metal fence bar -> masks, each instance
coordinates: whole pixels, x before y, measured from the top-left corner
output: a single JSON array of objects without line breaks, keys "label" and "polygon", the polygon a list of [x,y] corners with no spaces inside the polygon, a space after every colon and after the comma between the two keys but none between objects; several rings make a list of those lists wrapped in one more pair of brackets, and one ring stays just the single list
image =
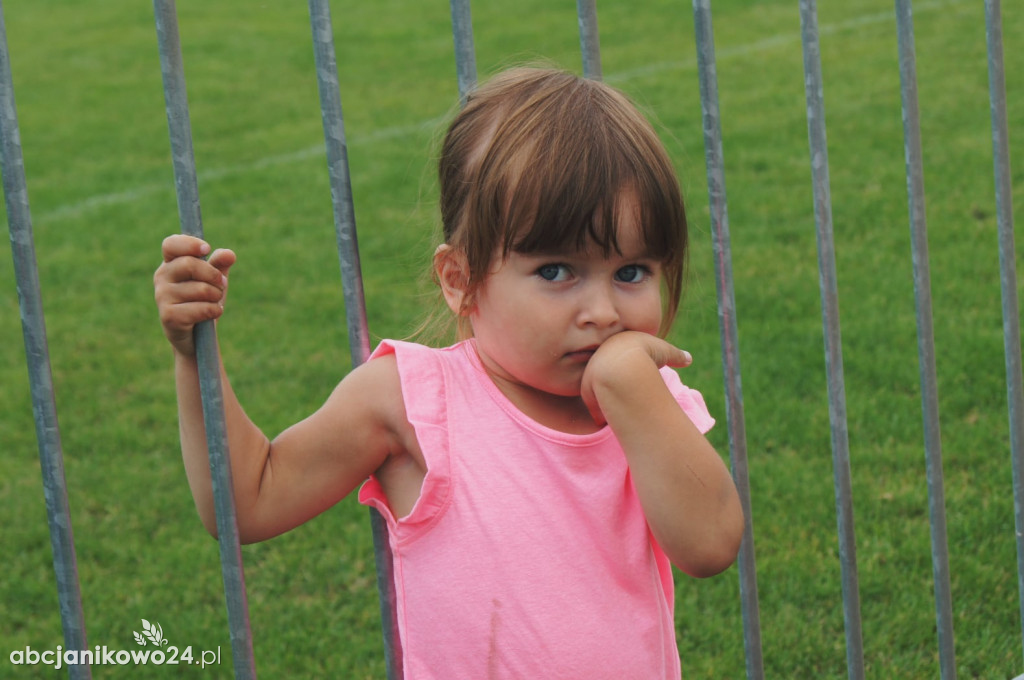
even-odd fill
[{"label": "metal fence bar", "polygon": [[577,0],[577,10],[581,48],[583,72],[584,77],[596,80],[602,80],[602,72],[596,0]]},{"label": "metal fence bar", "polygon": [[366,361],[370,354],[370,345],[360,261],[342,106],[340,95],[329,0],[309,0],[309,4],[322,117],[334,215],[352,363],[354,367]]},{"label": "metal fence bar", "polygon": [[710,0],[694,0],[693,5],[709,199],[709,207],[713,237],[713,247],[724,378],[726,391],[726,414],[728,426],[731,468],[744,512],[745,528],[738,559],[747,676],[749,680],[762,680],[764,676],[748,465],[737,328],[724,171],[724,160]]},{"label": "metal fence bar", "polygon": [[928,489],[934,587],[941,680],[955,680],[956,676],[952,605],[946,520],[933,322],[921,138],[917,90],[916,61],[911,0],[896,0],[899,62],[905,143],[905,155],[918,336],[918,346],[927,482]]},{"label": "metal fence bar", "polygon": [[[234,502],[215,327],[211,320],[195,326],[195,341],[215,505],[220,555],[229,623],[235,677],[239,679],[256,677],[240,544]],[[183,233],[202,238],[203,232],[184,73],[174,0],[153,0],[179,213]]]},{"label": "metal fence bar", "polygon": [[1018,560],[1018,583],[1020,595],[1021,625],[1024,632],[1024,380],[1022,376],[1021,338],[1015,258],[1014,229],[1004,66],[1003,59],[1001,0],[985,0],[990,94],[1000,266],[1001,295],[1004,331],[1004,350],[1006,367],[1017,552]]},{"label": "metal fence bar", "polygon": [[823,82],[815,0],[800,0],[801,30],[803,47],[809,140],[818,249],[826,366],[828,385],[836,505],[847,652],[848,677],[852,680],[864,680],[863,648],[854,526],[852,490],[836,274],[824,105]]},{"label": "metal fence bar", "polygon": [[460,101],[464,103],[470,91],[477,85],[477,72],[471,15],[470,0],[450,0],[459,95]]},{"label": "metal fence bar", "polygon": [[[352,366],[356,367],[366,361],[370,354],[370,343],[358,245],[353,199],[330,9],[328,0],[309,0],[309,8],[324,134],[348,331]],[[397,626],[393,560],[386,523],[378,511],[371,507],[370,514],[380,607],[387,679],[398,680],[402,675],[402,651]]]},{"label": "metal fence bar", "polygon": [[[17,116],[3,10],[0,3],[0,162],[20,309],[43,484],[65,649],[84,651],[88,648],[67,491],[62,449],[34,243],[25,172]],[[91,679],[90,664],[69,665],[68,674],[73,679]]]}]

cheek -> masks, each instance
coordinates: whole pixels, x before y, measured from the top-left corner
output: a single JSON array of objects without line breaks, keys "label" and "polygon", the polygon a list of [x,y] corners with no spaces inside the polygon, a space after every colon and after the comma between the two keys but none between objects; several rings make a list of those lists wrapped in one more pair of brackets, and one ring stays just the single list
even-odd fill
[{"label": "cheek", "polygon": [[655,335],[659,332],[664,312],[660,292],[656,292],[634,299],[626,308],[626,325],[636,330],[640,330]]}]

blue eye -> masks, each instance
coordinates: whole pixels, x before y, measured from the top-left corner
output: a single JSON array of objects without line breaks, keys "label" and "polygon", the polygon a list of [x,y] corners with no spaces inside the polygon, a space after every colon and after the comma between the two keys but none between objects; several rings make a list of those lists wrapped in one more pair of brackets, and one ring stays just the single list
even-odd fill
[{"label": "blue eye", "polygon": [[619,269],[616,273],[616,279],[621,282],[628,283],[640,283],[650,274],[650,270],[646,267],[641,265],[628,265]]},{"label": "blue eye", "polygon": [[547,264],[540,266],[537,270],[536,274],[546,281],[556,282],[568,280],[569,274],[568,266],[562,264]]}]

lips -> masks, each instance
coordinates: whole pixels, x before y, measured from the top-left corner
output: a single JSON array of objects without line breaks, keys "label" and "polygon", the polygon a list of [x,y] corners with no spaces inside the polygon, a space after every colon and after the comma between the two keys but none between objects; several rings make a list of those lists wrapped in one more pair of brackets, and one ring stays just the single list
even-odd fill
[{"label": "lips", "polygon": [[566,358],[577,361],[589,361],[598,348],[598,345],[588,347],[566,353]]}]

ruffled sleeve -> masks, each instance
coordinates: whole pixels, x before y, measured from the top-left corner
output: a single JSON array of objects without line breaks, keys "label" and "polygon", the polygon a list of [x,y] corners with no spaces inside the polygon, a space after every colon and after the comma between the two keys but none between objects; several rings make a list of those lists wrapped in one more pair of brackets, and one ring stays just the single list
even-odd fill
[{"label": "ruffled sleeve", "polygon": [[393,517],[382,486],[376,476],[371,476],[359,491],[359,503],[377,508],[384,515],[392,532],[392,540],[403,541],[411,538],[427,528],[440,516],[449,499],[450,483],[450,465],[444,368],[437,350],[413,343],[383,340],[368,360],[395,353],[407,418],[413,427],[427,466],[427,470],[418,499],[409,514],[400,518]]},{"label": "ruffled sleeve", "polygon": [[706,434],[714,425],[716,421],[709,412],[703,397],[701,393],[684,385],[675,370],[669,367],[663,367],[660,371],[663,378],[670,391],[686,414],[702,434]]}]

